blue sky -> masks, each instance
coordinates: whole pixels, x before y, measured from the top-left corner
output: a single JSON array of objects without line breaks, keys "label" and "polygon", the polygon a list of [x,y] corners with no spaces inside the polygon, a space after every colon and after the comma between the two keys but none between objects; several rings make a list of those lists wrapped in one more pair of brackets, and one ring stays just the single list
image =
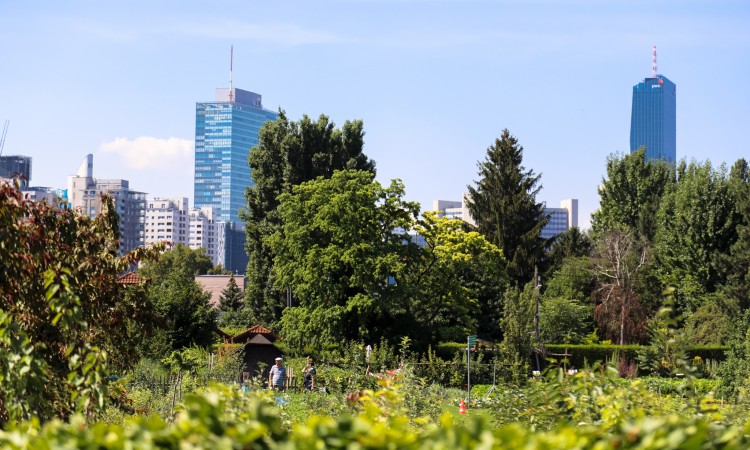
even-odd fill
[{"label": "blue sky", "polygon": [[11,120],[3,153],[33,156],[33,185],[63,187],[87,153],[94,153],[94,177],[129,179],[132,188],[157,196],[192,196],[194,120],[195,102],[213,100],[214,88],[228,86],[230,45],[234,45],[234,86],[262,94],[266,109],[283,108],[292,119],[324,113],[339,125],[350,118],[364,120],[366,153],[377,162],[378,180],[403,179],[408,197],[429,210],[434,199],[458,199],[477,176],[477,163],[505,127],[524,145],[524,165],[543,176],[539,200],[556,207],[563,198],[579,198],[580,222],[585,227],[598,204],[597,191],[609,153],[628,151],[632,86],[651,74],[651,46],[657,44],[659,71],[677,84],[677,158],[711,160],[715,165],[750,156],[746,135],[750,117],[750,1],[600,1],[380,0],[255,2],[251,1],[46,1],[26,2],[7,0],[0,5],[0,123]]}]

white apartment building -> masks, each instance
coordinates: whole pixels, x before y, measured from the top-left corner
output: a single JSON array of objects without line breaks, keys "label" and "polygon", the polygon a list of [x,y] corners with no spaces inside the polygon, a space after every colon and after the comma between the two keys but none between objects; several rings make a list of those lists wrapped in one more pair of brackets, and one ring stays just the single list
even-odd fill
[{"label": "white apartment building", "polygon": [[190,248],[205,248],[207,254],[211,259],[214,265],[220,264],[224,265],[224,261],[223,242],[224,244],[222,222],[217,222],[217,211],[215,207],[205,206],[200,208],[191,208],[188,213],[189,215],[189,227],[188,244]]},{"label": "white apartment building", "polygon": [[221,236],[221,223],[216,222],[216,209],[211,207],[195,208],[188,208],[188,199],[184,197],[177,198],[155,198],[148,201],[146,216],[146,243],[168,242],[174,245],[181,244],[185,245],[192,249],[204,248],[207,254],[215,265],[224,263],[223,254],[220,250],[223,243]]},{"label": "white apartment building", "polygon": [[[540,233],[542,238],[548,239],[578,225],[578,199],[567,199],[560,202],[560,208],[545,208],[545,214],[549,215],[550,219],[547,224]],[[446,217],[452,219],[460,219],[470,224],[476,225],[468,210],[467,203],[467,193],[464,193],[462,201],[438,200],[433,200],[433,211],[437,212],[439,217]]]},{"label": "white apartment building", "polygon": [[145,235],[145,241],[147,245],[162,242],[168,242],[174,245],[180,244],[188,245],[189,239],[189,232],[188,199],[184,197],[179,198],[155,198],[147,201]]}]

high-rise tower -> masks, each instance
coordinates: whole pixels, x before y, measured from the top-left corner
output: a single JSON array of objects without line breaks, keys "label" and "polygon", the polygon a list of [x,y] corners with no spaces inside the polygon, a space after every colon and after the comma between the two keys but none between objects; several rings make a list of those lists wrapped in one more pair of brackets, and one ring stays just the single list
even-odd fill
[{"label": "high-rise tower", "polygon": [[630,136],[630,148],[631,152],[645,146],[646,150],[646,159],[661,159],[674,163],[676,159],[676,85],[663,75],[657,74],[656,55],[656,45],[653,49],[653,58],[652,75],[633,87],[633,93]]},{"label": "high-rise tower", "polygon": [[[277,113],[262,108],[261,95],[233,87],[230,61],[230,88],[216,88],[216,100],[212,102],[200,102],[196,104],[194,208],[214,207],[216,212],[215,221],[226,223],[228,228],[241,233],[245,225],[239,220],[239,211],[246,206],[244,194],[246,188],[252,184],[250,168],[248,164],[249,149],[258,144],[259,129],[265,122],[277,119]],[[246,265],[239,262],[230,266],[226,263],[224,268],[245,273]],[[238,249],[227,249],[227,253],[234,254],[240,252],[244,253],[244,239],[236,239]]]}]

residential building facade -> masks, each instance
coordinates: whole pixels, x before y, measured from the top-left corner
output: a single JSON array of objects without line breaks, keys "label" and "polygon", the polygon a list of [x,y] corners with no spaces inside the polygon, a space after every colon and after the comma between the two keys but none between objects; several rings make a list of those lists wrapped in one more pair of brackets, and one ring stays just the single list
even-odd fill
[{"label": "residential building facade", "polygon": [[135,191],[130,189],[128,180],[118,179],[97,179],[93,177],[93,155],[88,154],[75,175],[68,177],[68,206],[77,210],[90,217],[98,215],[102,209],[101,194],[109,194],[113,199],[115,209],[119,216],[120,224],[120,252],[123,254],[145,244],[146,193]]}]

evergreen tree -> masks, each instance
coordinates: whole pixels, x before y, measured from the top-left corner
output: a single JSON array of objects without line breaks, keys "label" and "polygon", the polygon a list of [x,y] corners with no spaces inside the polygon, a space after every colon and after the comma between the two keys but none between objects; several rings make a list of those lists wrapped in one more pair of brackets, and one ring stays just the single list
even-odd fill
[{"label": "evergreen tree", "polygon": [[227,285],[221,292],[220,299],[219,309],[224,312],[231,311],[236,311],[244,306],[244,294],[237,284],[233,274],[231,275]]},{"label": "evergreen tree", "polygon": [[375,174],[375,163],[363,153],[364,134],[362,121],[346,121],[340,130],[323,114],[315,122],[305,115],[299,122],[289,121],[284,111],[280,111],[278,119],[262,126],[259,135],[259,144],[250,151],[249,164],[252,170],[253,185],[246,190],[247,210],[240,213],[245,222],[247,239],[246,247],[249,257],[246,288],[246,303],[252,310],[256,321],[269,327],[275,327],[286,304],[285,288],[280,288],[269,281],[275,255],[267,244],[268,238],[281,228],[282,221],[277,211],[279,194],[291,192],[292,186],[320,177],[330,178],[335,170],[344,169],[366,170]]},{"label": "evergreen tree", "polygon": [[489,241],[501,249],[507,261],[506,269],[513,282],[518,286],[522,286],[533,278],[535,268],[542,259],[545,241],[540,235],[542,229],[550,217],[544,214],[544,205],[536,202],[536,196],[541,188],[539,184],[540,175],[535,175],[532,170],[526,170],[522,165],[523,148],[519,145],[517,139],[505,129],[493,145],[488,148],[485,160],[478,165],[480,178],[476,183],[476,187],[468,186],[468,209],[475,222],[480,233],[484,234]]}]

